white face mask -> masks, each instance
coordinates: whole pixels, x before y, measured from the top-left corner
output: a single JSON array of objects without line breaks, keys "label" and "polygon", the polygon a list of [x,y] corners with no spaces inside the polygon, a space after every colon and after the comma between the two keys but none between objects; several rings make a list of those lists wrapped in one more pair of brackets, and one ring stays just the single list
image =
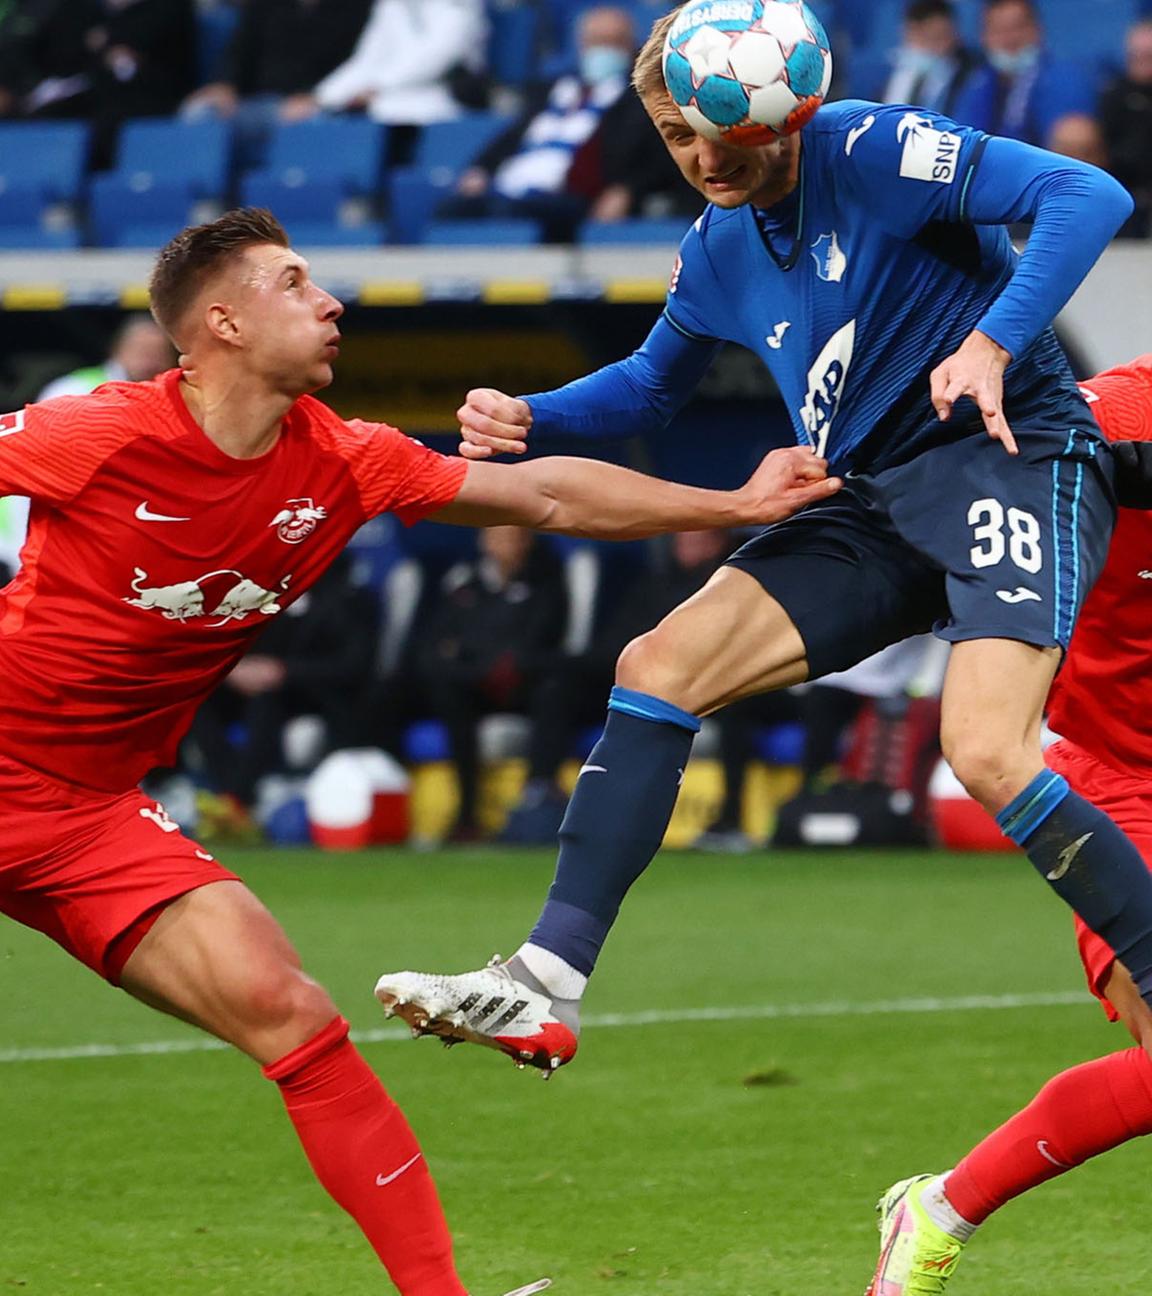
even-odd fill
[{"label": "white face mask", "polygon": [[1040,56],[1040,46],[1032,45],[1015,52],[999,51],[991,51],[987,53],[988,62],[997,72],[1007,75],[1015,75],[1032,70],[1038,64]]}]

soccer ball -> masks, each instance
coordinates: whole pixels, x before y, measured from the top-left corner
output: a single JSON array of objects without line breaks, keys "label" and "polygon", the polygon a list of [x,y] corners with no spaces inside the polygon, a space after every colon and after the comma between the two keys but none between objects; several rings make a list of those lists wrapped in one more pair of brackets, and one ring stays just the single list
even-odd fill
[{"label": "soccer ball", "polygon": [[664,43],[663,66],[667,89],[690,126],[701,135],[747,147],[763,145],[799,130],[811,119],[825,98],[833,70],[826,31],[804,0],[691,0],[678,14]]}]

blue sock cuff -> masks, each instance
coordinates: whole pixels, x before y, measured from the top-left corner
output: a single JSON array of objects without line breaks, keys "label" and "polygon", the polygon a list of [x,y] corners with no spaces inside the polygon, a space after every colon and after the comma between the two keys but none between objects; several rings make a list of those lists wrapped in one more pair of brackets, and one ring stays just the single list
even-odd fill
[{"label": "blue sock cuff", "polygon": [[702,723],[699,718],[666,701],[639,691],[616,686],[611,690],[608,709],[653,722],[674,725],[694,733],[699,732]]},{"label": "blue sock cuff", "polygon": [[1045,770],[1032,780],[1018,796],[996,816],[996,821],[1002,832],[1017,845],[1022,845],[1062,802],[1071,790],[1064,777],[1050,770]]}]

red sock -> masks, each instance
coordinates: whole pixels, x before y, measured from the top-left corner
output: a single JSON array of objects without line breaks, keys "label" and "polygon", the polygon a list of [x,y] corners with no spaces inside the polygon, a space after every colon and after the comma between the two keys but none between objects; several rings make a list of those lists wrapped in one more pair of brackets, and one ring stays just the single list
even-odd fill
[{"label": "red sock", "polygon": [[1152,1133],[1152,1060],[1141,1048],[1133,1048],[1070,1069],[1050,1080],[1030,1104],[987,1137],[965,1157],[945,1181],[944,1195],[964,1220],[978,1225],[1010,1199],[1136,1136]]},{"label": "red sock", "polygon": [[348,1038],[348,1023],[340,1016],[316,1036],[264,1070],[265,1077],[278,1083],[290,1117],[314,1171],[332,1198],[355,1219],[403,1296],[467,1296],[453,1264],[451,1237],[438,1200],[433,1180],[417,1141],[404,1116]]}]

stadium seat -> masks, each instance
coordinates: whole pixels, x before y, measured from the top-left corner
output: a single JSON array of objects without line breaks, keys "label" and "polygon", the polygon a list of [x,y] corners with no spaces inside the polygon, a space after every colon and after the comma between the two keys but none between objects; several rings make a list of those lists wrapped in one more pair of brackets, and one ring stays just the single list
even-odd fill
[{"label": "stadium seat", "polygon": [[50,123],[16,123],[0,125],[0,195],[14,189],[37,191],[42,195],[45,203],[73,202],[79,196],[84,178],[89,138],[88,124],[80,122],[54,122]]},{"label": "stadium seat", "polygon": [[[289,227],[288,232],[294,245],[300,248],[378,246],[388,240],[388,226],[384,222],[376,220],[362,220],[343,225],[328,221],[296,220],[284,215]],[[283,211],[274,207],[281,215]]]},{"label": "stadium seat", "polygon": [[470,165],[495,138],[508,128],[513,119],[499,114],[479,112],[466,114],[452,121],[434,123],[422,128],[413,159],[413,166],[436,177],[439,172],[450,173],[453,177]]},{"label": "stadium seat", "polygon": [[617,222],[586,222],[578,232],[577,241],[583,246],[642,245],[678,245],[692,223],[689,217],[671,218],[640,218]]},{"label": "stadium seat", "polygon": [[498,0],[489,11],[490,33],[488,47],[488,71],[498,84],[514,87],[522,87],[530,83],[536,75],[538,45],[541,33],[540,12],[536,6],[519,3],[515,0]]},{"label": "stadium seat", "polygon": [[420,239],[421,243],[445,246],[525,246],[538,244],[541,240],[541,227],[537,221],[513,219],[431,221],[422,230]]},{"label": "stadium seat", "polygon": [[227,189],[233,137],[231,124],[212,120],[187,122],[174,118],[136,120],[126,123],[120,135],[115,169],[92,178],[89,190],[89,220],[93,241],[102,246],[120,247],[159,246],[190,221],[216,214]]},{"label": "stadium seat", "polygon": [[386,127],[367,119],[325,116],[306,121],[277,126],[270,139],[265,166],[242,177],[239,196],[244,205],[266,206],[287,224],[311,226],[315,234],[327,230],[326,244],[377,243],[383,240],[383,227],[370,221],[371,203],[379,188],[387,134]]}]

